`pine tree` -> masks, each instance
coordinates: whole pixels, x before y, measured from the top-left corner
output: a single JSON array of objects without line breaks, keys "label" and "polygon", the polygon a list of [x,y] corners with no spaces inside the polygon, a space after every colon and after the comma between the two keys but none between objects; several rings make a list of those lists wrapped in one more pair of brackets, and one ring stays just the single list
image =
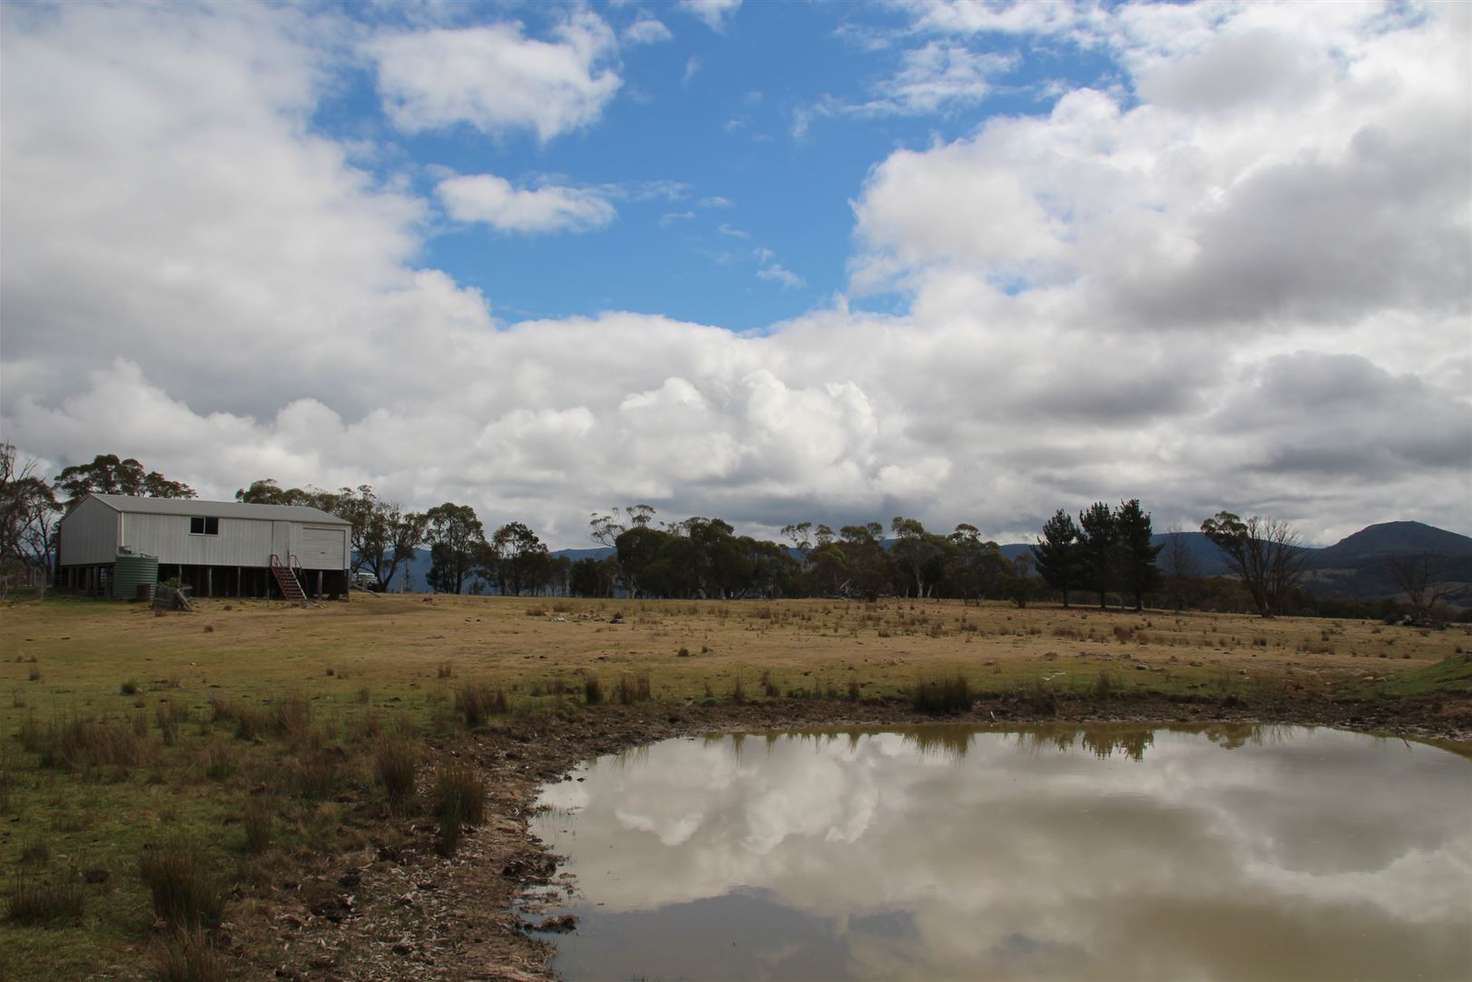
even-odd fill
[{"label": "pine tree", "polygon": [[1082,572],[1079,531],[1071,516],[1060,508],[1045,524],[1042,530],[1043,536],[1032,549],[1037,571],[1049,587],[1062,593],[1064,606],[1069,607],[1069,591],[1081,585]]},{"label": "pine tree", "polygon": [[1150,513],[1142,512],[1138,498],[1122,502],[1115,516],[1116,531],[1120,556],[1119,566],[1123,588],[1134,595],[1136,611],[1143,609],[1144,595],[1158,588],[1162,576],[1155,560],[1164,545],[1152,545],[1152,526]]},{"label": "pine tree", "polygon": [[1097,502],[1079,516],[1080,542],[1079,548],[1085,581],[1098,593],[1100,609],[1106,608],[1106,594],[1113,588],[1117,577],[1118,555],[1118,532],[1115,513],[1104,502]]}]

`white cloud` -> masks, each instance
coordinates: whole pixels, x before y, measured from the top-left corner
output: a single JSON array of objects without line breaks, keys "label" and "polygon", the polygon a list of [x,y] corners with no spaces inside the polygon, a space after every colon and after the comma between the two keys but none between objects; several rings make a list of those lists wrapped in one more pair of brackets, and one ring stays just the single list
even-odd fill
[{"label": "white cloud", "polygon": [[672,32],[659,20],[648,16],[642,16],[622,31],[624,42],[632,44],[651,44],[660,43],[672,40],[673,36]]},{"label": "white cloud", "polygon": [[993,79],[1014,69],[1018,60],[1016,55],[994,52],[979,52],[950,41],[931,40],[923,45],[902,52],[900,64],[894,73],[871,86],[869,98],[857,100],[826,97],[807,109],[798,136],[804,135],[811,115],[838,116],[878,116],[942,114],[977,105],[991,95]]},{"label": "white cloud", "polygon": [[[665,515],[719,514],[754,532],[803,518],[844,522],[912,512],[933,525],[969,520],[1002,539],[1030,534],[1053,509],[1141,494],[1161,525],[1230,509],[1279,513],[1317,540],[1378,520],[1416,518],[1466,531],[1467,470],[1455,465],[1472,387],[1468,324],[1468,25],[1455,8],[1430,8],[1423,23],[1367,21],[1338,7],[1242,7],[1205,23],[1190,10],[1125,8],[1100,28],[1139,95],[1131,102],[1087,89],[1066,94],[1046,117],[996,119],[964,138],[889,154],[855,192],[854,288],[899,289],[904,313],[880,317],[837,303],[749,335],[631,312],[513,324],[492,317],[490,298],[423,264],[426,202],[357,168],[349,147],[311,130],[350,30],[292,8],[74,5],[9,11],[0,26],[0,179],[6,218],[0,225],[0,430],[24,450],[62,464],[116,449],[219,497],[259,477],[330,486],[368,481],[407,505],[470,502],[489,523],[525,519],[557,545],[582,544],[587,511],[617,501],[651,500]],[[1256,72],[1249,95],[1225,100],[1210,81],[1239,64]],[[576,190],[566,178],[502,196]],[[648,185],[649,201],[690,192]]]},{"label": "white cloud", "polygon": [[662,215],[659,222],[660,226],[668,226],[675,223],[692,220],[696,217],[694,211],[686,211],[682,212],[670,212]]},{"label": "white cloud", "polygon": [[756,275],[761,279],[776,282],[787,288],[797,288],[805,285],[803,278],[787,269],[780,264],[773,262],[759,268]]},{"label": "white cloud", "polygon": [[679,0],[679,7],[686,12],[699,18],[715,31],[723,31],[742,5],[742,0]]},{"label": "white cloud", "polygon": [[738,227],[733,226],[728,223],[723,223],[718,226],[718,232],[724,236],[741,239],[750,239],[750,233]]},{"label": "white cloud", "polygon": [[705,208],[729,208],[733,206],[733,202],[728,198],[721,196],[710,196],[700,199],[699,205]]},{"label": "white cloud", "polygon": [[545,186],[528,189],[516,189],[505,179],[489,174],[458,176],[441,181],[436,187],[436,192],[450,217],[457,221],[483,223],[502,231],[537,233],[564,231],[586,231],[606,226],[616,218],[616,210],[605,198],[593,191],[571,187]]},{"label": "white cloud", "polygon": [[552,42],[525,37],[521,23],[507,22],[464,28],[447,28],[379,35],[365,46],[377,66],[378,87],[387,113],[397,126],[408,132],[439,129],[463,122],[491,135],[531,129],[542,142],[595,122],[622,84],[618,72],[608,61],[616,53],[616,41],[609,25],[590,11],[578,11],[554,29]]},{"label": "white cloud", "polygon": [[682,84],[688,85],[700,70],[702,66],[702,60],[697,56],[692,55],[687,59],[682,76]]}]

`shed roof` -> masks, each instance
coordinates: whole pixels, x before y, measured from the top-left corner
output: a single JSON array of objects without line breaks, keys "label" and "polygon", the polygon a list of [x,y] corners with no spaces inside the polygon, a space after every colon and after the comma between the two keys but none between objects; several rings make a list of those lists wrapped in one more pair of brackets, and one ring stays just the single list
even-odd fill
[{"label": "shed roof", "polygon": [[212,516],[245,519],[305,522],[319,524],[350,525],[346,520],[316,508],[299,505],[277,505],[176,498],[160,498],[140,497],[112,494],[92,494],[91,496],[114,510],[125,513],[188,516]]}]

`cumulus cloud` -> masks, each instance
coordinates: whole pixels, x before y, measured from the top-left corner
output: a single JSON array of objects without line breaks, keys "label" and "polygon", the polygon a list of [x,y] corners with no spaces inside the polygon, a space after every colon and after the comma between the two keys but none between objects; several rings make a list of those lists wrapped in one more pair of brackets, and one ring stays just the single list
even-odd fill
[{"label": "cumulus cloud", "polygon": [[632,44],[649,44],[660,43],[672,40],[673,36],[672,32],[659,20],[648,16],[642,16],[623,30],[622,37],[625,42]]},{"label": "cumulus cloud", "polygon": [[622,80],[609,60],[616,50],[616,39],[610,26],[595,14],[585,10],[573,13],[554,30],[551,42],[527,37],[520,22],[382,34],[368,42],[365,49],[376,65],[378,87],[387,113],[397,126],[408,132],[442,129],[462,122],[490,135],[530,129],[542,142],[593,123],[619,89]]},{"label": "cumulus cloud", "polygon": [[492,174],[458,176],[441,181],[436,187],[436,192],[450,217],[457,221],[483,223],[501,231],[536,233],[563,231],[584,231],[605,227],[617,216],[614,207],[598,193],[583,189],[551,185],[527,189],[517,189],[504,179]]},{"label": "cumulus cloud", "polygon": [[678,0],[681,9],[703,21],[707,26],[716,31],[723,31],[742,5],[743,0]]},{"label": "cumulus cloud", "polygon": [[[1055,507],[1141,495],[1161,526],[1219,509],[1274,511],[1323,541],[1378,520],[1413,517],[1466,531],[1469,273],[1467,17],[1450,7],[1387,20],[1344,8],[1123,8],[1086,25],[1117,59],[1134,96],[1074,89],[1042,116],[993,119],[962,138],[889,153],[856,189],[852,295],[751,334],[631,312],[513,324],[492,315],[496,301],[421,263],[431,208],[402,182],[379,182],[310,121],[338,81],[351,33],[336,20],[290,8],[79,5],[10,11],[0,30],[0,168],[6,220],[0,224],[0,427],[8,440],[59,465],[116,449],[221,498],[257,477],[327,485],[367,483],[410,506],[467,501],[490,523],[524,519],[558,545],[583,544],[588,510],[647,499],[667,515],[718,514],[755,533],[803,518],[846,522],[908,513],[945,528],[965,519],[1002,538],[1029,536]],[[595,120],[618,87],[606,26],[577,14],[547,41],[509,25],[384,35],[370,42],[388,112],[406,130],[464,122],[495,134],[525,129],[546,140]],[[456,178],[491,195],[438,193],[449,214],[506,227],[592,226],[623,197],[562,179],[518,189],[486,173]],[[1238,64],[1255,76],[1227,97],[1211,81]],[[858,309],[866,291],[894,291],[883,316]],[[654,184],[618,191],[663,201],[688,191]]]}]

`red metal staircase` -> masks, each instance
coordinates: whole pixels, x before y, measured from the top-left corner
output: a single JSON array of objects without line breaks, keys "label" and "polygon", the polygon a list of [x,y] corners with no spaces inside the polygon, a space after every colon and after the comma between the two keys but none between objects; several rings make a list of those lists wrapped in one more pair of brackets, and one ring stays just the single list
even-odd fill
[{"label": "red metal staircase", "polygon": [[304,608],[310,605],[295,572],[296,560],[295,556],[288,556],[288,564],[282,564],[277,554],[271,554],[270,559],[270,568],[283,596],[287,601],[298,604]]}]

